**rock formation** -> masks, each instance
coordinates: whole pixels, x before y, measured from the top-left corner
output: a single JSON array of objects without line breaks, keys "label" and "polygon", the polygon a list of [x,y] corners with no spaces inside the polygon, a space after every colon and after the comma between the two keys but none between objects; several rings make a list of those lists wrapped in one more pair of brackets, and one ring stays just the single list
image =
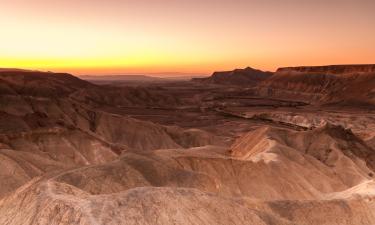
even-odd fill
[{"label": "rock formation", "polygon": [[248,67],[244,69],[237,69],[232,71],[218,72],[213,73],[213,75],[207,78],[194,78],[193,81],[203,83],[209,84],[230,85],[234,85],[247,86],[249,87],[257,85],[259,82],[264,80],[272,76],[272,72],[266,72]]}]

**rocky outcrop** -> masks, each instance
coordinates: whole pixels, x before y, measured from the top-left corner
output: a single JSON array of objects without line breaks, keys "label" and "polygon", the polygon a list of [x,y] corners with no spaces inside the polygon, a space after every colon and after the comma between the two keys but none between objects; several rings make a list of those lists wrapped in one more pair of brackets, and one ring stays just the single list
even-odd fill
[{"label": "rocky outcrop", "polygon": [[[361,139],[354,135],[350,129],[346,129],[341,126],[333,125],[328,123],[323,126],[312,130],[304,131],[295,131],[266,127],[250,132],[235,142],[231,148],[231,152],[234,157],[242,159],[252,159],[279,148],[285,147],[299,151],[304,154],[312,156],[323,163],[327,166],[332,168],[336,166],[340,166],[347,163],[339,162],[342,160],[354,162],[353,167],[358,167],[357,171],[363,170],[363,174],[359,173],[359,182],[363,175],[367,176],[371,173],[375,172],[375,151]],[[338,170],[346,171],[344,166]],[[365,168],[361,163],[365,163]],[[343,177],[342,181],[346,180]]]}]

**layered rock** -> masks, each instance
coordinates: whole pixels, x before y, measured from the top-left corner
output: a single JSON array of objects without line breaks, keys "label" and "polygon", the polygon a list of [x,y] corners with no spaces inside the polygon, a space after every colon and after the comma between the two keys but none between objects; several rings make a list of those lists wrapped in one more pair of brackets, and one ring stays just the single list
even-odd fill
[{"label": "layered rock", "polygon": [[277,72],[291,72],[310,73],[331,74],[353,74],[370,73],[374,73],[375,71],[375,65],[373,64],[364,65],[366,64],[363,65],[340,65],[318,66],[313,66],[291,67],[278,68]]},{"label": "layered rock", "polygon": [[259,94],[265,96],[284,99],[294,99],[299,101],[303,101],[311,103],[351,105],[363,105],[375,103],[375,65],[339,65],[337,66],[300,67],[279,68],[273,76],[263,82],[259,86]]}]

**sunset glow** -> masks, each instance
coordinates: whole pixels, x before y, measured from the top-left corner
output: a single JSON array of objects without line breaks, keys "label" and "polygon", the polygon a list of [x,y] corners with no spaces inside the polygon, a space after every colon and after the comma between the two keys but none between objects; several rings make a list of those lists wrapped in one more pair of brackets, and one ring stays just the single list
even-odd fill
[{"label": "sunset glow", "polygon": [[22,68],[71,72],[77,74],[163,73],[170,72],[201,74],[208,74],[216,70],[229,70],[234,68],[250,66],[266,70],[274,70],[280,66],[367,63],[375,63],[375,12],[375,0],[319,0],[315,1],[295,0],[240,0],[236,1],[224,0],[111,0],[104,1],[100,0],[1,0],[0,5],[0,25],[2,29],[0,39],[0,67]]}]

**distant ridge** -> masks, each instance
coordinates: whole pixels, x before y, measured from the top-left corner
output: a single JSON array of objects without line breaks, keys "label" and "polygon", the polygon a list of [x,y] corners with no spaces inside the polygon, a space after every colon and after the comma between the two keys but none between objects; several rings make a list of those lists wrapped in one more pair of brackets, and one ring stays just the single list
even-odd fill
[{"label": "distant ridge", "polygon": [[0,68],[0,72],[9,72],[13,71],[22,72],[33,72],[33,70],[20,69],[14,68]]},{"label": "distant ridge", "polygon": [[93,75],[83,75],[78,77],[82,78],[80,79],[91,81],[141,81],[145,82],[160,81],[164,79],[159,77],[154,77],[143,75],[97,75],[99,76]]},{"label": "distant ridge", "polygon": [[162,83],[169,82],[184,81],[188,81],[195,77],[189,76],[184,76],[166,77],[162,77],[143,75],[97,75],[99,76],[93,75],[83,75],[78,77],[80,78],[87,81],[98,84],[116,84],[137,83]]}]

